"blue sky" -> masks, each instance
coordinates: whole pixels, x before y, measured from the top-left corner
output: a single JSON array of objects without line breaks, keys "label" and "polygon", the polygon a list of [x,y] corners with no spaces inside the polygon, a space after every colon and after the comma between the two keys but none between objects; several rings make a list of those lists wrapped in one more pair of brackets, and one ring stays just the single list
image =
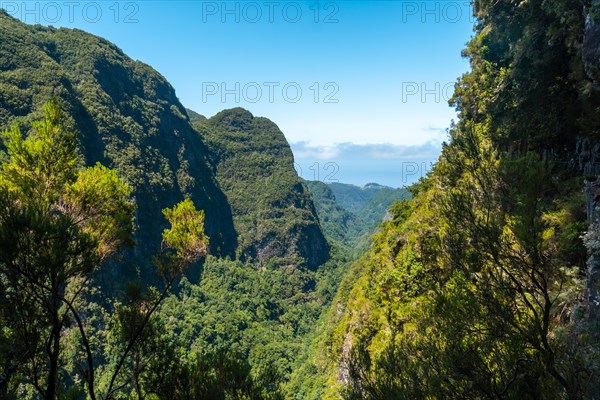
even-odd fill
[{"label": "blue sky", "polygon": [[468,63],[459,55],[471,35],[473,21],[468,1],[226,1],[109,1],[48,1],[42,2],[0,1],[0,6],[25,22],[82,29],[113,41],[131,57],[149,64],[170,80],[184,106],[210,117],[222,109],[240,106],[249,109],[254,115],[268,117],[280,126],[294,150],[298,170],[307,179],[336,180],[360,185],[375,182],[397,187],[410,183],[424,173],[436,159],[447,128],[456,114],[447,104],[455,79],[468,70]]}]

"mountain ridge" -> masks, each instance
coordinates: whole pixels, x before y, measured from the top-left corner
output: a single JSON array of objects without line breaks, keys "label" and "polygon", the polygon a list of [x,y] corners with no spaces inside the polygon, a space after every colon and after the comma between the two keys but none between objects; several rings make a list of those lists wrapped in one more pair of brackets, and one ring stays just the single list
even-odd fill
[{"label": "mountain ridge", "polygon": [[[127,276],[141,274],[145,278],[153,276],[150,259],[160,245],[160,236],[164,225],[161,210],[189,196],[206,214],[206,230],[211,239],[211,253],[223,257],[240,257],[238,237],[230,204],[217,180],[214,154],[190,123],[204,121],[200,114],[191,114],[180,102],[173,88],[162,75],[148,65],[131,59],[118,47],[106,40],[79,30],[26,25],[2,11],[0,15],[0,37],[4,43],[0,50],[0,126],[6,127],[18,122],[26,132],[32,120],[39,119],[42,104],[55,97],[60,100],[68,117],[68,125],[79,132],[82,161],[89,165],[99,162],[114,168],[133,186],[138,209],[136,239],[138,246],[125,254],[126,263],[120,262],[113,275],[127,264]],[[328,257],[325,242],[309,199],[305,199],[305,209],[312,234],[304,233],[302,226],[298,226],[298,238],[294,250],[280,255],[306,258],[313,269]],[[281,238],[266,239],[258,234],[255,252]],[[276,125],[265,119],[257,119],[253,133]],[[231,121],[239,129],[250,128],[245,122],[247,118],[242,113]],[[289,180],[298,179],[291,164],[284,175]],[[227,123],[217,123],[213,116],[214,127],[222,130]],[[278,152],[261,154],[266,158],[279,157]],[[287,219],[288,211],[282,207],[280,218]],[[278,184],[274,176],[270,183]],[[304,240],[313,240],[308,246]]]},{"label": "mountain ridge", "polygon": [[[287,258],[297,253],[305,258],[309,267],[313,269],[327,260],[329,253],[310,194],[293,168],[293,155],[287,140],[276,124],[264,117],[255,117],[242,107],[222,111],[209,119],[195,121],[194,126],[208,147],[212,163],[216,168],[216,178],[232,205],[234,220],[240,234],[240,248],[238,254],[245,260],[258,259],[262,264],[273,258]],[[281,210],[286,210],[286,215],[281,214]]]}]

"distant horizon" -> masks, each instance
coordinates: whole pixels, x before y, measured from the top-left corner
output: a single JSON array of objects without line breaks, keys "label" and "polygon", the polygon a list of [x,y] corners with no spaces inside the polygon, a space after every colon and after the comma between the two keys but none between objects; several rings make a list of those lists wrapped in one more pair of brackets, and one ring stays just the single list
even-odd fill
[{"label": "distant horizon", "polygon": [[341,182],[332,182],[316,181],[308,179],[304,179],[304,181],[311,182],[320,182],[326,185],[333,185],[337,184],[341,185],[350,186],[356,187],[360,189],[364,189],[371,185],[374,185],[379,186],[383,188],[390,189],[406,189],[406,187],[394,187],[386,185],[383,185],[376,182],[370,182],[364,185],[358,185],[349,183]]}]

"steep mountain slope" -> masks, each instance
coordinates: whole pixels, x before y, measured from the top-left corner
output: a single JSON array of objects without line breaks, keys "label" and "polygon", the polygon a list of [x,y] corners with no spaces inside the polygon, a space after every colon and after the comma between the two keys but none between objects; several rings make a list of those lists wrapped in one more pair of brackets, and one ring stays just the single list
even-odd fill
[{"label": "steep mountain slope", "polygon": [[273,259],[299,256],[305,259],[310,268],[314,268],[326,261],[329,256],[328,246],[322,233],[310,194],[293,168],[293,155],[284,135],[274,123],[265,118],[255,117],[245,109],[237,108],[221,112],[206,121],[199,120],[194,125],[208,147],[210,162],[215,166],[216,178],[231,205],[239,241],[238,255],[247,260],[256,260],[263,264]]},{"label": "steep mountain slope", "polygon": [[[328,184],[318,181],[305,181],[314,200],[323,231],[330,239],[347,247],[356,255],[362,254],[369,242],[370,237],[376,228],[385,218],[392,203],[411,196],[405,189],[396,189],[376,184],[371,184],[361,187],[348,184],[334,183]],[[337,200],[340,195],[341,201]]]},{"label": "steep mountain slope", "polygon": [[354,245],[356,241],[365,232],[365,222],[355,215],[339,205],[334,194],[329,185],[319,181],[305,181],[306,184],[310,191],[313,198],[323,231],[328,238],[346,245]]},{"label": "steep mountain slope", "polygon": [[[346,209],[354,213],[359,212],[364,206],[369,199],[379,187],[372,184],[363,188],[358,186],[347,184],[334,182],[329,184],[339,204]],[[372,185],[374,189],[369,189]]]},{"label": "steep mountain slope", "polygon": [[192,110],[188,109],[186,109],[186,111],[190,121],[192,124],[198,121],[206,121],[207,118],[204,116]]},{"label": "steep mountain slope", "polygon": [[149,258],[157,249],[164,224],[161,210],[178,202],[185,196],[190,196],[198,206],[206,210],[206,229],[211,238],[211,249],[215,254],[234,255],[236,239],[230,210],[225,197],[214,181],[213,175],[205,157],[206,148],[190,125],[183,106],[179,102],[173,89],[164,78],[147,65],[132,60],[110,42],[81,31],[28,26],[0,12],[0,127],[17,122],[26,126],[32,120],[39,117],[37,113],[43,103],[55,96],[62,101],[74,127],[80,134],[81,149],[87,165],[99,162],[116,167],[135,189],[138,229],[136,233],[137,247],[133,256],[143,268],[147,266]]},{"label": "steep mountain slope", "polygon": [[[459,79],[452,102],[459,112],[459,121],[450,129],[450,137],[431,175],[411,187],[413,200],[396,204],[376,235],[370,250],[355,264],[334,301],[322,336],[315,343],[312,360],[304,368],[304,387],[297,390],[307,399],[396,399],[433,398],[574,399],[597,398],[600,390],[596,377],[600,368],[598,328],[598,260],[600,236],[598,225],[598,141],[600,129],[600,93],[594,83],[595,68],[585,70],[582,54],[585,25],[598,18],[587,14],[593,2],[580,3],[562,0],[515,1],[475,2],[476,31],[465,52],[473,69]],[[587,187],[588,205],[581,191]],[[593,62],[588,52],[585,63]]]},{"label": "steep mountain slope", "polygon": [[[66,111],[68,125],[79,133],[81,164],[102,163],[113,168],[132,185],[137,206],[135,238],[138,246],[101,271],[98,285],[88,285],[99,298],[87,296],[81,307],[90,318],[90,326],[85,327],[99,357],[95,362],[100,369],[119,360],[113,339],[123,337],[122,309],[143,310],[156,292],[149,290],[149,300],[136,284],[121,290],[132,278],[158,283],[150,258],[160,247],[161,233],[167,224],[161,211],[187,197],[206,213],[205,228],[210,240],[210,256],[186,278],[156,311],[151,322],[157,326],[144,332],[144,346],[141,352],[145,391],[162,390],[172,396],[173,387],[186,390],[182,370],[197,385],[213,382],[202,390],[213,396],[242,389],[249,391],[264,385],[266,392],[251,398],[280,399],[278,389],[288,379],[321,312],[333,297],[343,269],[339,268],[340,261],[330,259],[329,248],[320,227],[311,196],[293,168],[293,156],[284,136],[275,124],[241,109],[227,110],[208,120],[182,107],[169,83],[150,67],[127,57],[112,43],[81,31],[28,26],[0,12],[0,128],[17,122],[25,134],[33,121],[41,119],[41,106],[55,96]],[[83,390],[78,361],[65,356],[61,363],[66,390]],[[6,329],[1,338],[2,359],[11,364],[14,357]],[[76,332],[61,339],[77,347],[79,339]],[[139,389],[126,384],[122,391],[130,397]],[[14,377],[15,388],[21,384],[21,377]],[[129,365],[123,374],[134,373]],[[0,150],[0,161],[7,156]]]},{"label": "steep mountain slope", "polygon": [[[165,226],[161,210],[189,196],[206,214],[206,231],[211,240],[211,253],[217,256],[245,255],[265,260],[272,256],[305,258],[312,268],[327,260],[328,253],[311,200],[292,168],[291,154],[283,136],[272,122],[262,119],[254,119],[243,113],[223,113],[207,122],[201,136],[191,126],[187,111],[178,100],[172,87],[160,74],[145,64],[132,60],[110,42],[78,30],[25,25],[0,10],[0,127],[19,122],[27,132],[28,123],[40,117],[41,105],[53,97],[59,98],[69,116],[69,122],[80,134],[82,161],[89,165],[99,162],[114,168],[133,186],[137,207],[136,249],[126,256],[127,276],[131,277],[138,268],[145,279],[153,280],[149,259],[160,245],[160,235]],[[244,135],[262,139],[246,141],[246,151],[257,155],[255,166],[262,170],[260,192],[256,192],[258,182],[251,174],[231,180],[222,179],[223,163],[230,153],[217,154],[214,138],[220,137],[222,132],[229,132],[225,146],[239,146],[234,142]],[[254,211],[255,207],[270,209],[269,215],[241,216]],[[191,120],[202,122],[205,118],[192,112]],[[248,126],[231,127],[249,118]],[[256,203],[257,195],[265,194],[263,203]],[[235,227],[231,204],[236,209]],[[203,140],[208,140],[211,145],[210,152]],[[259,219],[266,223],[258,226],[255,222]],[[218,185],[223,184],[228,197]],[[273,139],[276,146],[267,145]],[[119,267],[112,270],[119,275]]]},{"label": "steep mountain slope", "polygon": [[[396,201],[409,198],[411,194],[405,189],[397,189],[375,183],[369,183],[363,187],[341,183],[334,182],[327,185],[335,198],[336,203],[344,209],[354,215],[361,221],[361,226],[358,232],[350,232],[350,236],[356,239],[365,235],[371,235],[375,229],[383,220],[387,213],[389,207]],[[359,241],[363,244],[368,243],[368,238],[364,237]]]}]

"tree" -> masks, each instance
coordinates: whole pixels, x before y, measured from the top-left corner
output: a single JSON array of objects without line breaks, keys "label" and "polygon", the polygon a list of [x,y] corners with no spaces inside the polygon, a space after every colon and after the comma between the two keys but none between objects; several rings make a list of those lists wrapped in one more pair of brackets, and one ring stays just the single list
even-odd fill
[{"label": "tree", "polygon": [[370,256],[368,282],[375,282],[374,288],[356,285],[354,298],[366,297],[371,301],[369,315],[351,331],[356,338],[347,367],[349,378],[345,398],[383,399],[388,398],[582,398],[587,396],[596,360],[592,359],[595,351],[584,336],[582,318],[577,313],[584,289],[580,266],[584,254],[580,238],[583,201],[575,181],[551,179],[553,165],[532,152],[520,157],[502,156],[492,145],[485,125],[470,125],[471,130],[452,131],[452,145],[446,146],[425,189],[416,195],[408,210],[395,206],[392,219],[382,227],[382,233],[374,242],[375,253]]},{"label": "tree", "polygon": [[[57,394],[60,370],[61,336],[65,328],[69,327],[73,316],[81,330],[82,326],[74,308],[91,275],[102,262],[122,246],[131,243],[134,205],[130,199],[131,188],[117,177],[115,172],[98,165],[86,169],[78,167],[78,159],[76,134],[64,126],[64,115],[56,100],[44,106],[45,120],[33,124],[31,133],[24,139],[17,125],[3,134],[9,160],[3,163],[0,170],[0,289],[5,299],[1,306],[7,329],[12,333],[13,349],[19,353],[4,355],[13,360],[12,374],[19,370],[45,399],[54,399]],[[88,384],[93,388],[93,370],[89,369],[87,378]]]},{"label": "tree", "polygon": [[[117,307],[121,338],[124,348],[118,350],[121,354],[113,369],[106,391],[106,399],[111,399],[119,390],[127,385],[132,379],[139,398],[143,398],[139,381],[140,376],[148,362],[141,362],[143,358],[147,357],[148,347],[146,342],[152,340],[147,328],[151,326],[150,319],[169,292],[175,282],[190,265],[206,255],[208,251],[209,238],[204,234],[204,211],[197,211],[192,201],[187,199],[172,208],[164,209],[163,213],[172,226],[163,231],[162,252],[155,257],[155,262],[165,282],[163,290],[159,293],[151,289],[149,296],[145,298],[138,295],[134,295],[130,304]],[[121,376],[122,370],[128,360],[130,361],[128,371],[133,375],[128,377]],[[123,382],[118,385],[119,377]]]},{"label": "tree", "polygon": [[[31,132],[25,139],[16,125],[3,134],[8,157],[0,167],[0,295],[4,298],[0,305],[0,319],[3,323],[2,340],[0,394],[9,395],[12,379],[21,379],[32,386],[45,399],[54,400],[59,394],[65,331],[75,325],[83,345],[86,362],[81,371],[91,399],[96,399],[95,368],[94,361],[99,355],[93,353],[87,336],[84,318],[78,307],[94,272],[123,246],[132,244],[134,203],[131,199],[132,188],[120,179],[116,172],[101,165],[85,168],[79,167],[76,134],[65,127],[63,111],[55,100],[44,106],[45,120],[33,124]],[[116,364],[105,398],[112,398],[118,389],[115,385],[125,361],[144,332],[152,315],[179,275],[192,263],[208,252],[208,238],[204,233],[204,213],[197,211],[189,199],[164,212],[172,227],[164,231],[162,252],[155,260],[166,282],[165,287],[149,308],[137,310],[139,317],[126,337],[122,355]]]}]

